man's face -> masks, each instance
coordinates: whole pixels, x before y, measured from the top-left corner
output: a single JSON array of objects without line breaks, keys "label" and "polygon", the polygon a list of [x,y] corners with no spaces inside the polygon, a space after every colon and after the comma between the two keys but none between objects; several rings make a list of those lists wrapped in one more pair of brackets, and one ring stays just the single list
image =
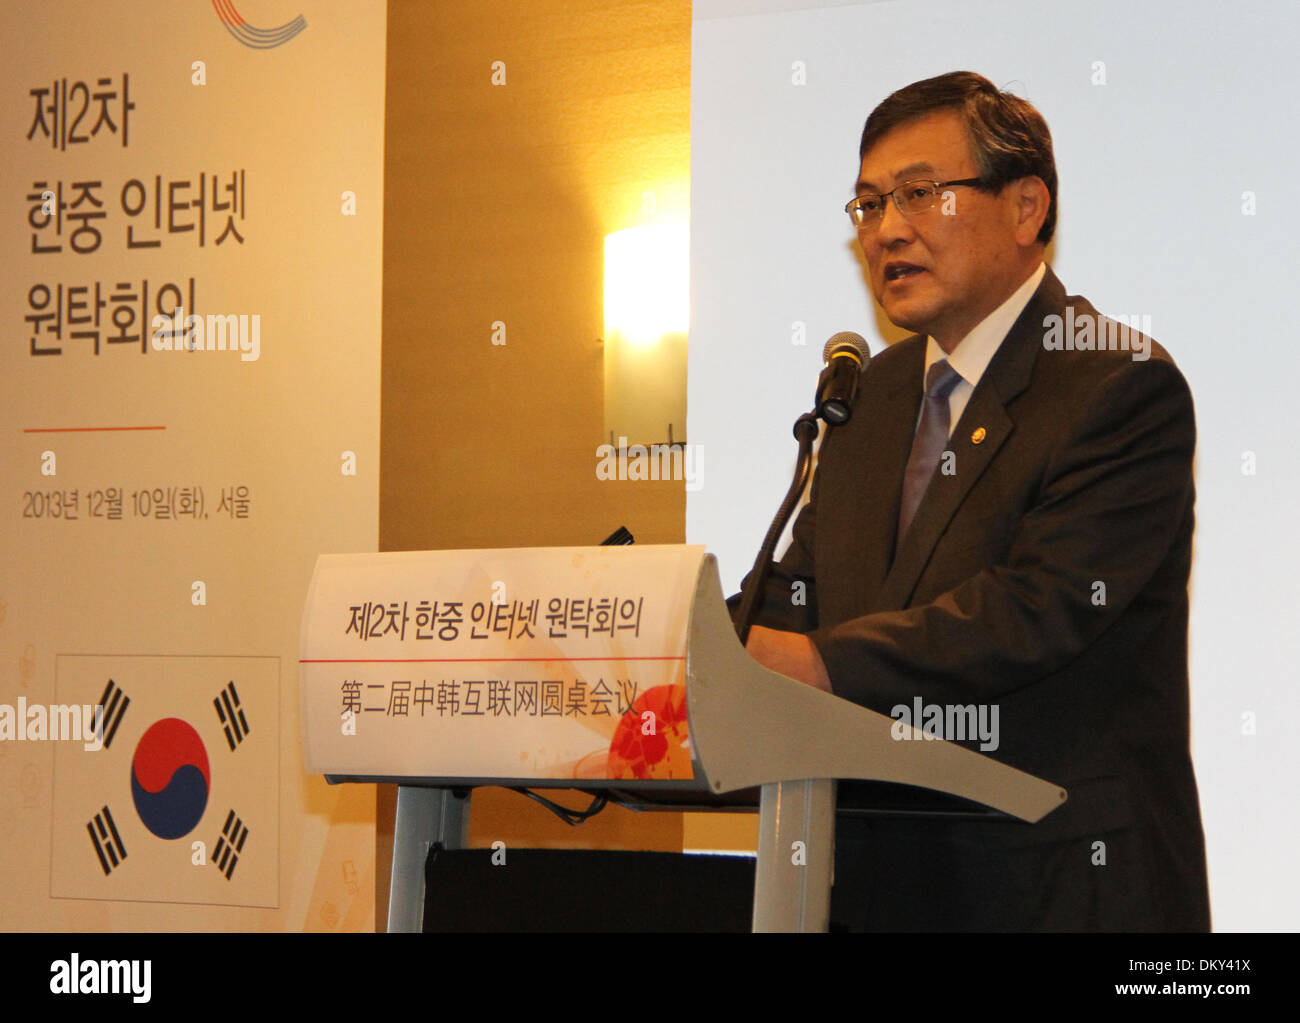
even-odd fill
[{"label": "man's face", "polygon": [[[934,208],[904,217],[892,200],[886,202],[883,220],[858,227],[858,239],[868,265],[873,293],[890,321],[904,328],[933,336],[947,351],[1008,297],[1025,280],[1027,250],[1017,243],[1017,201],[1014,183],[995,195],[967,186],[953,186]],[[857,191],[885,193],[904,181],[922,179],[942,182],[979,176],[960,113],[943,111],[901,125],[884,135],[863,157]]]}]

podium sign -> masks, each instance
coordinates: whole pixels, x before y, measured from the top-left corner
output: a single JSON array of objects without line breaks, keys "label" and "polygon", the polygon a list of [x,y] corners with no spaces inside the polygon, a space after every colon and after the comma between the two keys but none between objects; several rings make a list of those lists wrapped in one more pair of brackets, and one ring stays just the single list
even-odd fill
[{"label": "podium sign", "polygon": [[821,930],[828,924],[836,779],[853,778],[899,783],[954,795],[1027,822],[1037,821],[1067,799],[1064,789],[950,742],[901,742],[894,719],[788,679],[756,663],[740,645],[723,601],[715,560],[697,546],[518,549],[320,556],[309,592],[302,625],[301,690],[306,769],[342,781],[399,781],[389,929],[419,930],[423,909],[425,857],[431,844],[465,847],[468,801],[455,793],[482,784],[723,795],[761,786],[754,930]]},{"label": "podium sign", "polygon": [[306,769],[313,774],[382,777],[417,776],[508,784],[632,779],[689,782],[695,775],[686,717],[686,650],[691,603],[705,550],[702,546],[628,546],[323,555],[317,561],[303,617],[300,668]]}]

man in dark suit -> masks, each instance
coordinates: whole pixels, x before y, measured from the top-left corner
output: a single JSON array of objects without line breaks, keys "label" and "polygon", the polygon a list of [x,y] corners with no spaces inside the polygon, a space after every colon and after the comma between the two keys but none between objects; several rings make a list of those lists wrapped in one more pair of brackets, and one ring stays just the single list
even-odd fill
[{"label": "man in dark suit", "polygon": [[777,671],[897,718],[900,708],[976,708],[998,724],[989,756],[1068,788],[1069,801],[1038,823],[902,818],[839,822],[831,919],[841,927],[894,930],[1207,930],[1209,917],[1203,838],[1188,742],[1187,593],[1193,526],[1194,412],[1188,386],[1167,353],[1148,338],[1105,319],[1084,299],[1069,296],[1042,259],[1056,220],[1056,175],[1048,127],[1032,105],[965,71],[912,84],[887,98],[870,116],[863,135],[857,197],[849,204],[876,298],[891,321],[918,333],[871,359],[861,377],[851,422],[825,435],[810,502],[797,519],[792,545],[772,574],[748,650]]}]

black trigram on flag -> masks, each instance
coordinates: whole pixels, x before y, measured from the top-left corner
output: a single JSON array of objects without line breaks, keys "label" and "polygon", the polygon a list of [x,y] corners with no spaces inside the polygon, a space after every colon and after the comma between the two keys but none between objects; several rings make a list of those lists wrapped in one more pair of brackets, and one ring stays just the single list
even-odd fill
[{"label": "black trigram on flag", "polygon": [[103,727],[104,729],[103,748],[109,748],[130,702],[130,698],[110,678],[100,700],[100,704],[104,709]]},{"label": "black trigram on flag", "polygon": [[105,805],[102,809],[87,826],[94,848],[106,877],[126,858],[127,853],[109,808]]},{"label": "black trigram on flag", "polygon": [[213,702],[220,722],[231,751],[235,750],[249,732],[249,726],[232,679]]},{"label": "black trigram on flag", "polygon": [[232,809],[228,814],[215,850],[213,861],[219,870],[230,880],[248,835],[248,830]]}]

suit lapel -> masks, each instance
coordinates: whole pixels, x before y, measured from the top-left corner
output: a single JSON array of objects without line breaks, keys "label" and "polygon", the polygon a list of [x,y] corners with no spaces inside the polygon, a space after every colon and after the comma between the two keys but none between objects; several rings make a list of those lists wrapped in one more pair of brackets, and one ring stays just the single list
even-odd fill
[{"label": "suit lapel", "polygon": [[854,520],[835,530],[836,556],[854,567],[845,577],[854,581],[856,591],[842,613],[850,618],[873,606],[889,571],[896,531],[902,480],[921,399],[919,384],[924,366],[925,339],[913,337],[897,343],[898,359],[869,365],[863,381],[862,418],[841,429],[848,449],[843,454],[845,464],[850,465],[860,495],[848,505]]},{"label": "suit lapel", "polygon": [[[872,612],[906,607],[936,547],[957,510],[999,452],[1016,426],[1006,407],[1027,387],[1035,360],[1042,345],[1045,315],[1062,312],[1065,299],[1064,289],[1049,267],[1042,282],[1008,333],[973,392],[946,450],[953,452],[955,472],[949,477],[937,472],[920,503],[912,524],[870,606]],[[898,495],[914,429],[909,429],[899,448],[903,454],[895,475]],[[915,396],[913,417],[904,421],[911,428],[920,400],[920,368],[912,379]],[[893,505],[897,519],[898,496]],[[892,543],[883,550],[893,550]]]}]

